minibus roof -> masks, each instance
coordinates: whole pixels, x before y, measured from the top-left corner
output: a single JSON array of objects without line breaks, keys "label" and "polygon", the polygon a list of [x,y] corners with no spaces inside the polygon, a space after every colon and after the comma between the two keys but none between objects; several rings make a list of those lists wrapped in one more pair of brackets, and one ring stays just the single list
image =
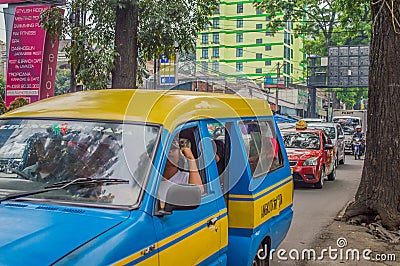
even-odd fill
[{"label": "minibus roof", "polygon": [[72,93],[54,97],[36,102],[17,109],[2,116],[5,117],[70,118],[111,120],[144,122],[162,124],[166,129],[171,129],[179,124],[184,122],[201,118],[212,118],[247,117],[272,116],[272,113],[266,101],[261,99],[250,99],[230,94],[169,90],[132,90],[125,89],[121,90],[113,89],[111,90],[97,90]]}]

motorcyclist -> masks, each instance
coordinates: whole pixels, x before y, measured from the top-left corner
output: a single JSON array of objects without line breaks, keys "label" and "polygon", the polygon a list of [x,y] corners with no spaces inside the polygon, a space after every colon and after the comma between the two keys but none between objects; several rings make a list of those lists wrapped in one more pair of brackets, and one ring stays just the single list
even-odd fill
[{"label": "motorcyclist", "polygon": [[[353,136],[353,141],[355,138],[359,138],[361,142],[360,151],[361,154],[364,154],[365,148],[365,136],[363,131],[362,133],[362,129],[360,125],[357,125],[355,128],[356,131]],[[354,151],[354,146],[353,148],[353,153]]]}]

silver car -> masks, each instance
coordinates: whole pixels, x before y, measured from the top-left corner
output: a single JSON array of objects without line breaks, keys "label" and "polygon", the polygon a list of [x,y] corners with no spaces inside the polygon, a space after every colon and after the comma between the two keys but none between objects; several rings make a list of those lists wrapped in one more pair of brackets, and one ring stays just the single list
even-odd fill
[{"label": "silver car", "polygon": [[328,134],[332,141],[335,147],[334,146],[335,158],[335,162],[336,166],[340,164],[344,164],[345,162],[345,138],[343,130],[340,124],[336,123],[323,122],[321,123],[308,122],[308,128],[311,129],[319,129],[323,130]]}]

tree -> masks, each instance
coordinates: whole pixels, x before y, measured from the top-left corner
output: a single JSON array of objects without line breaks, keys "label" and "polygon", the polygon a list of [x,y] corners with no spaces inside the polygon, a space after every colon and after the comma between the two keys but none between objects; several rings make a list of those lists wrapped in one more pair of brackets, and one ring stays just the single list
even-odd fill
[{"label": "tree", "polygon": [[40,21],[49,34],[60,37],[58,39],[71,39],[71,44],[65,48],[65,52],[71,66],[72,71],[71,86],[71,91],[76,91],[76,82],[83,82],[88,88],[95,89],[105,89],[108,82],[116,53],[114,49],[114,32],[115,14],[114,10],[117,0],[74,0],[67,3],[65,16],[61,13],[59,8],[52,8],[42,13]]},{"label": "tree", "polygon": [[0,95],[2,98],[3,100],[5,97],[5,91],[6,85],[6,81],[2,76],[0,79]]},{"label": "tree", "polygon": [[[113,87],[132,87],[134,83],[134,73],[138,73],[138,81],[144,73],[143,69],[145,61],[159,57],[161,53],[170,54],[176,51],[187,51],[195,49],[195,45],[198,31],[202,30],[208,21],[208,17],[217,6],[219,0],[193,0],[179,1],[157,0],[140,0],[137,8],[135,8],[137,0],[76,0],[67,6],[67,16],[61,16],[59,11],[54,8],[48,10],[41,16],[41,21],[50,34],[54,34],[64,39],[73,34],[74,40],[66,50],[66,54],[71,64],[77,65],[77,80],[83,82],[88,88],[99,89],[105,88],[112,71],[113,81]],[[74,10],[78,10],[88,15],[84,22],[77,25],[73,24],[69,18],[74,15]],[[134,42],[135,12],[138,12],[138,31],[137,42]],[[134,58],[137,53],[139,64],[136,69]],[[134,48],[137,43],[138,49]]]},{"label": "tree", "polygon": [[7,112],[8,110],[5,102],[1,96],[0,97],[0,114],[3,114]]},{"label": "tree", "polygon": [[28,104],[28,101],[24,98],[18,97],[20,98],[17,98],[11,102],[9,107],[8,110],[9,111],[13,110]]},{"label": "tree", "polygon": [[367,99],[368,97],[368,91],[364,88],[353,88],[349,89],[333,89],[334,93],[335,91],[336,96],[342,103],[346,104],[347,109],[354,109],[357,103],[358,103],[363,99]]},{"label": "tree", "polygon": [[55,90],[54,95],[59,95],[68,93],[70,90],[70,79],[71,71],[67,69],[58,69],[56,73]]},{"label": "tree", "polygon": [[[372,24],[372,35],[370,49],[369,91],[368,114],[367,147],[361,181],[354,202],[348,206],[344,216],[344,220],[364,218],[362,220],[367,222],[372,220],[379,215],[383,225],[390,229],[397,229],[400,225],[400,173],[395,165],[400,159],[400,117],[398,111],[393,109],[400,101],[400,66],[399,62],[400,56],[400,23],[400,0],[371,0],[372,16],[374,20]],[[356,6],[359,1],[354,1]]]},{"label": "tree", "polygon": [[[355,45],[366,44],[369,39],[370,19],[369,6],[366,1],[362,2],[348,10],[344,9],[343,6],[347,6],[349,1],[345,0],[337,0],[333,1],[329,0],[322,1],[318,0],[292,0],[274,1],[262,0],[255,4],[257,8],[269,13],[271,18],[268,25],[273,33],[285,26],[292,25],[296,36],[302,36],[304,40],[303,52],[308,55],[315,54],[323,56],[327,54],[328,47],[332,45]],[[333,98],[334,106],[337,106],[337,100],[336,93],[333,93]],[[310,89],[310,93],[315,93],[315,89]]]}]

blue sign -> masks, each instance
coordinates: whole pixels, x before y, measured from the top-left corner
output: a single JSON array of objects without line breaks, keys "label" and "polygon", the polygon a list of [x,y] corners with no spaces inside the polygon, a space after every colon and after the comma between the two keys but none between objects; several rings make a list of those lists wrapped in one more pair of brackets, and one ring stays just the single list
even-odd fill
[{"label": "blue sign", "polygon": [[175,84],[175,77],[173,76],[161,76],[160,79],[160,84],[163,85]]},{"label": "blue sign", "polygon": [[163,54],[161,56],[161,61],[160,59],[161,64],[164,64],[169,63],[169,59]]}]

